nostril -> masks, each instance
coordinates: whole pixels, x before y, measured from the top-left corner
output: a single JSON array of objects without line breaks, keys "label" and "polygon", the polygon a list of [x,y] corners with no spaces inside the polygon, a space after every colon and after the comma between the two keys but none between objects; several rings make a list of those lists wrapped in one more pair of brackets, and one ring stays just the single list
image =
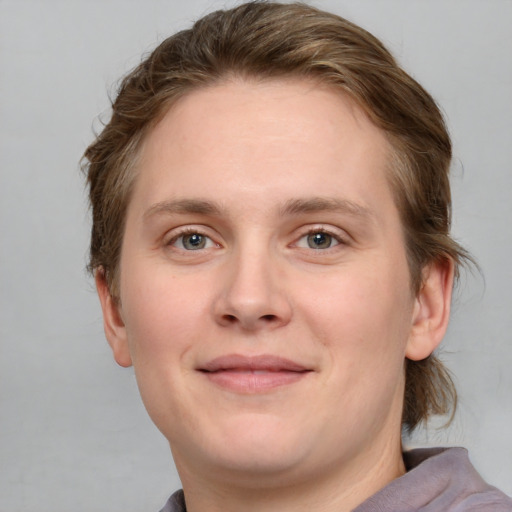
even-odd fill
[{"label": "nostril", "polygon": [[235,315],[234,315],[227,314],[222,317],[229,323],[234,323],[238,320],[237,319]]},{"label": "nostril", "polygon": [[[259,317],[259,321],[260,320],[266,323],[271,323],[276,321],[278,317],[276,315],[270,314],[266,314],[268,315],[263,315]],[[229,314],[226,314],[222,316],[223,320],[228,324],[234,324],[238,322],[239,320],[237,316]]]}]

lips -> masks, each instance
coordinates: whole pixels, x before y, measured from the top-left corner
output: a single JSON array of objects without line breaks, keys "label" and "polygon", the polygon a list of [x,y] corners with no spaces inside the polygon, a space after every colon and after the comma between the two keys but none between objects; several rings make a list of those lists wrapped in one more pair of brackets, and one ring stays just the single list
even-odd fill
[{"label": "lips", "polygon": [[313,370],[296,362],[283,358],[271,355],[245,356],[234,354],[216,358],[203,365],[199,370],[207,377],[209,381],[221,387],[234,392],[247,393],[255,393],[267,391],[298,382],[307,376]]}]

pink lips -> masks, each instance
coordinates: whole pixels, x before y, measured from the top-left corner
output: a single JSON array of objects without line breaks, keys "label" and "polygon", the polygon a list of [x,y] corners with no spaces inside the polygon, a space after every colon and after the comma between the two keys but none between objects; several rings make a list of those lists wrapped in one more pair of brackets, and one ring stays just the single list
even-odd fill
[{"label": "pink lips", "polygon": [[256,393],[266,391],[278,387],[294,383],[302,379],[312,370],[290,360],[270,355],[250,356],[245,356],[233,354],[216,358],[208,362],[199,369],[212,382],[219,386],[235,392],[248,393]]}]

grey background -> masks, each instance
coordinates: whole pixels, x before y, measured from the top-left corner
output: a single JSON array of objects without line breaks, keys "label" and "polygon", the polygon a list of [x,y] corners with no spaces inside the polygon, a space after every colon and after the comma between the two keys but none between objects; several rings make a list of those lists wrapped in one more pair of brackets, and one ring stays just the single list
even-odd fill
[{"label": "grey background", "polygon": [[[116,367],[103,336],[99,305],[85,271],[89,227],[82,182],[77,162],[92,137],[92,118],[108,111],[107,92],[113,83],[158,41],[213,8],[234,3],[210,0],[168,1],[159,0],[0,0],[0,479],[0,512],[33,511],[156,511],[179,484],[166,443],[147,418],[138,396],[133,371]],[[512,0],[363,0],[320,0],[313,3],[348,17],[381,37],[411,73],[436,97],[446,114],[455,145],[453,175],[455,236],[476,255],[486,278],[467,276],[456,298],[452,323],[444,345],[444,357],[455,373],[460,394],[460,411],[450,429],[421,431],[409,444],[451,444],[469,446],[472,460],[485,478],[512,495],[512,275],[510,257],[512,246],[512,64]]]}]

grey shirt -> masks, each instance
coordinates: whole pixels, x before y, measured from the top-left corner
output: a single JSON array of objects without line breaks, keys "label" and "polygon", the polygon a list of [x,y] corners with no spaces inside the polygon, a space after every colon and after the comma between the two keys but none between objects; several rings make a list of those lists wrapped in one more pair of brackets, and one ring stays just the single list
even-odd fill
[{"label": "grey shirt", "polygon": [[[359,505],[353,512],[491,512],[512,512],[512,499],[494,487],[487,485],[470,463],[466,450],[462,448],[431,448],[427,449],[417,449],[404,453],[404,457],[407,473],[392,482]],[[183,490],[173,494],[160,512],[186,512]]]}]

